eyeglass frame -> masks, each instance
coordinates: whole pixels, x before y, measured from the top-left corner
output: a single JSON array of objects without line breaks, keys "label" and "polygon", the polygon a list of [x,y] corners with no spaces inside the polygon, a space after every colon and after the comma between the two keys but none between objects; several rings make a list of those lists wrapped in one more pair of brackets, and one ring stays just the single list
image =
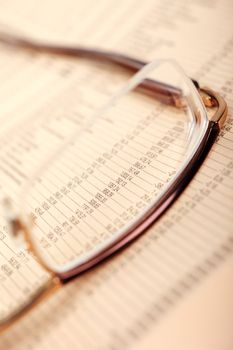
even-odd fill
[{"label": "eyeglass frame", "polygon": [[[214,114],[209,120],[205,133],[195,152],[192,157],[172,184],[164,194],[146,214],[126,231],[120,238],[109,245],[98,254],[89,260],[70,270],[65,272],[56,272],[49,267],[42,258],[31,238],[30,232],[28,228],[19,217],[13,215],[9,216],[9,226],[14,236],[17,236],[19,232],[23,233],[29,251],[33,253],[40,265],[51,275],[51,279],[31,297],[27,304],[22,306],[6,319],[0,322],[0,332],[6,329],[15,321],[23,316],[37,304],[46,298],[56,289],[81,274],[124,247],[144,232],[165,212],[178,197],[190,182],[202,164],[214,143],[227,117],[227,105],[225,101],[219,94],[212,90],[207,88],[201,88],[197,82],[191,79],[202,99],[204,106],[209,108],[216,107],[217,109]],[[43,43],[12,35],[4,32],[0,32],[0,43],[6,44],[18,49],[63,56],[84,58],[92,60],[111,63],[125,68],[133,72],[137,72],[148,63],[119,53],[81,47],[73,47],[56,45]],[[168,105],[180,108],[184,107],[180,90],[169,85],[153,80],[147,79],[139,85],[140,89],[151,95],[159,101]]]}]

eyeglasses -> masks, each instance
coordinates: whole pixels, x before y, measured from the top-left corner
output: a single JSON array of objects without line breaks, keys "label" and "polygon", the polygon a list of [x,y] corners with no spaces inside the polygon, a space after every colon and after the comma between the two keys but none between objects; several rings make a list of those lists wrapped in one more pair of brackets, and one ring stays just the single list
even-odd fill
[{"label": "eyeglasses", "polygon": [[[44,132],[45,119],[33,125],[43,157],[38,160],[39,166],[35,168],[22,190],[21,212],[16,215],[9,199],[5,199],[4,206],[10,233],[14,240],[23,237],[27,248],[47,273],[47,278],[19,303],[13,303],[11,298],[5,300],[0,306],[0,330],[4,329],[25,314],[34,306],[66,282],[92,267],[125,246],[140,235],[162,215],[182,192],[196,173],[214,142],[225,120],[227,113],[226,103],[220,95],[207,88],[200,88],[197,82],[188,78],[178,64],[169,60],[158,60],[148,63],[117,53],[78,47],[68,47],[39,43],[0,32],[0,42],[21,49],[31,50],[35,52],[83,58],[100,62],[110,63],[128,70],[132,76],[116,94],[103,87],[86,91],[86,97],[81,101],[76,102],[74,97],[70,105],[75,106],[71,119],[67,118],[67,123],[59,124],[56,118],[49,127],[55,132]],[[0,281],[3,293],[5,281]],[[89,95],[95,97],[89,101]]]}]

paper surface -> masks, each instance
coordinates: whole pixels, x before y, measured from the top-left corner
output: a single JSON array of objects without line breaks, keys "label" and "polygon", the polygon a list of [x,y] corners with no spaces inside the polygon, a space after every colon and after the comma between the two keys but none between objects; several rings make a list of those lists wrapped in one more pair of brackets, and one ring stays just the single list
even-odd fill
[{"label": "paper surface", "polygon": [[[191,290],[208,275],[215,275],[214,268],[229,258],[233,247],[232,218],[233,200],[233,180],[232,176],[233,139],[231,130],[233,70],[232,63],[233,48],[232,35],[232,1],[201,2],[188,3],[184,1],[156,3],[151,1],[142,2],[129,1],[116,4],[106,1],[95,4],[91,2],[84,3],[69,2],[56,4],[52,1],[45,3],[20,1],[16,4],[12,2],[1,2],[0,27],[6,26],[42,39],[47,39],[116,49],[146,60],[157,58],[175,58],[184,68],[188,75],[218,91],[225,96],[229,107],[229,116],[225,127],[204,165],[185,192],[164,217],[136,242],[116,256],[68,285],[26,317],[1,337],[0,349],[78,348],[87,349],[153,348],[152,343],[163,346],[163,340],[158,340],[161,321],[165,330],[173,306],[186,300],[192,310]],[[48,57],[16,53],[1,47],[0,64],[1,89],[0,93],[1,109],[1,191],[16,198],[26,177],[31,175],[47,150],[46,137],[54,138],[55,145],[73,123],[81,123],[77,112],[77,99],[87,105],[87,96],[98,90],[97,101],[101,101],[102,92],[111,91],[122,84],[122,79],[111,71],[99,74],[102,68],[73,60],[68,62]],[[29,279],[32,290],[35,283],[43,283],[46,276],[35,263],[25,262],[25,256],[17,256],[3,247],[1,280],[12,290],[12,281],[17,282],[18,289],[22,291],[19,299],[27,296]],[[228,350],[233,343],[230,332],[223,348]],[[42,132],[36,136],[31,131],[38,121]],[[44,148],[37,150],[38,137],[45,140]],[[2,227],[1,244],[5,244],[4,227]],[[231,282],[222,277],[226,285]],[[205,288],[210,291],[206,280]],[[88,10],[88,17],[82,15]],[[177,321],[181,319],[178,311]]]}]

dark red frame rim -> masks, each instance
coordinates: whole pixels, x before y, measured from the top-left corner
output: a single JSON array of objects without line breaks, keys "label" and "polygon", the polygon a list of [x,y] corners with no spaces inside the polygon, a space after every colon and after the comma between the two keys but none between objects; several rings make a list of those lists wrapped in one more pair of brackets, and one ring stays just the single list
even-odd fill
[{"label": "dark red frame rim", "polygon": [[123,248],[145,232],[148,228],[158,220],[178,197],[188,185],[200,167],[209,152],[219,133],[220,129],[219,125],[213,121],[209,121],[207,128],[202,140],[199,145],[191,160],[183,170],[180,175],[167,191],[146,214],[139,223],[134,226],[128,231],[117,241],[116,241],[103,250],[96,256],[74,268],[71,269],[65,272],[56,273],[59,278],[62,282],[65,282],[88,270],[110,256]]}]

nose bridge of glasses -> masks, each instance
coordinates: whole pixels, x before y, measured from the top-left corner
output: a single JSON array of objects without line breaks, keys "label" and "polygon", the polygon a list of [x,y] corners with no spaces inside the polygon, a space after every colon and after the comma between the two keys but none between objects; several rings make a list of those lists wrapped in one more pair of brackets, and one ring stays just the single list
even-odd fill
[{"label": "nose bridge of glasses", "polygon": [[36,290],[36,292],[29,297],[26,303],[24,303],[16,309],[12,310],[5,318],[0,319],[0,335],[5,331],[17,321],[25,316],[37,305],[44,301],[52,294],[58,289],[62,286],[62,284],[59,278],[55,276],[51,276],[51,278],[41,287]]},{"label": "nose bridge of glasses", "polygon": [[[30,311],[38,304],[43,301],[56,290],[61,287],[62,283],[60,279],[55,272],[49,269],[41,257],[34,244],[31,238],[29,225],[26,225],[15,210],[11,200],[8,198],[4,198],[2,204],[3,214],[5,217],[8,227],[8,232],[9,236],[16,244],[16,249],[22,249],[30,252],[35,260],[39,263],[41,267],[45,269],[48,272],[47,277],[45,282],[38,286],[33,290],[29,293],[31,294],[27,296],[27,300],[23,300],[21,304],[16,307],[12,304],[9,305],[9,312],[0,313],[0,334],[9,328],[12,324],[26,315]],[[15,298],[17,300],[17,292]]]},{"label": "nose bridge of glasses", "polygon": [[46,263],[33,241],[30,232],[34,224],[32,221],[27,223],[25,223],[14,209],[11,201],[8,197],[3,200],[3,206],[5,214],[5,218],[8,226],[8,231],[9,235],[13,240],[16,244],[17,248],[23,248],[31,252],[39,263],[53,278],[56,274]]}]

